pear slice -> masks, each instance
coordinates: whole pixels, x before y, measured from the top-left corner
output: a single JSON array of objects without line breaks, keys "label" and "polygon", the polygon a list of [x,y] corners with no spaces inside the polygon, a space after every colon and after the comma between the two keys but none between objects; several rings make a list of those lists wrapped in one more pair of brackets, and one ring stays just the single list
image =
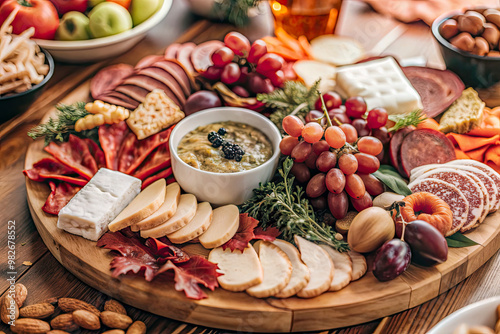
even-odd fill
[{"label": "pear slice", "polygon": [[196,214],[197,206],[197,201],[195,196],[191,194],[184,194],[180,196],[180,200],[175,214],[168,220],[162,224],[153,228],[145,230],[140,230],[141,237],[145,238],[152,237],[156,238],[161,237],[174,232],[180,229],[190,222]]},{"label": "pear slice", "polygon": [[290,280],[286,287],[273,296],[279,298],[286,298],[290,297],[294,295],[305,287],[309,281],[310,277],[309,269],[302,261],[300,257],[300,253],[295,246],[288,242],[280,239],[275,239],[272,243],[280,248],[288,257],[291,262],[293,268]]},{"label": "pear slice", "polygon": [[351,259],[347,253],[341,253],[335,249],[327,245],[320,245],[329,255],[333,262],[334,266],[334,276],[332,281],[330,285],[329,291],[338,291],[342,289],[350,283],[352,275],[352,263]]},{"label": "pear slice", "polygon": [[243,291],[255,285],[260,284],[263,280],[263,270],[257,254],[252,246],[248,245],[243,252],[236,250],[232,252],[228,247],[225,251],[220,247],[212,249],[208,256],[208,260],[213,263],[217,264],[220,270],[224,275],[218,277],[217,279],[221,287],[227,290],[236,292]]},{"label": "pear slice", "polygon": [[165,199],[161,207],[150,216],[131,226],[132,231],[136,232],[140,230],[150,229],[159,225],[160,225],[169,219],[175,214],[180,198],[181,192],[180,187],[176,181],[166,187],[166,192]]},{"label": "pear slice", "polygon": [[334,274],[334,265],[328,253],[319,246],[299,236],[295,235],[294,238],[297,245],[300,251],[302,260],[307,266],[310,272],[310,279],[307,285],[297,293],[297,296],[303,298],[311,298],[319,295],[329,290]]},{"label": "pear slice", "polygon": [[352,263],[352,268],[353,266],[351,281],[353,281],[357,280],[363,276],[366,273],[367,269],[367,263],[365,257],[361,254],[351,250],[348,253],[351,259]]},{"label": "pear slice", "polygon": [[129,204],[108,226],[109,230],[113,232],[123,229],[140,221],[153,214],[161,206],[165,199],[166,185],[165,179],[159,179],[141,191]]},{"label": "pear slice", "polygon": [[204,233],[199,236],[199,240],[203,247],[210,249],[218,247],[230,240],[235,234],[239,225],[239,210],[237,206],[230,204],[215,209],[213,212],[212,222],[210,226]]},{"label": "pear slice", "polygon": [[172,233],[167,235],[168,239],[173,243],[178,244],[184,243],[192,240],[196,238],[200,235],[204,233],[209,227],[212,221],[213,211],[210,203],[206,202],[198,203],[198,207],[196,211],[196,215],[194,217],[187,225],[176,231]]},{"label": "pear slice", "polygon": [[291,262],[288,257],[278,246],[266,241],[259,240],[255,243],[258,248],[259,259],[263,270],[263,279],[262,283],[255,285],[245,291],[250,295],[259,298],[265,298],[273,296],[287,286],[290,280],[293,268]]}]

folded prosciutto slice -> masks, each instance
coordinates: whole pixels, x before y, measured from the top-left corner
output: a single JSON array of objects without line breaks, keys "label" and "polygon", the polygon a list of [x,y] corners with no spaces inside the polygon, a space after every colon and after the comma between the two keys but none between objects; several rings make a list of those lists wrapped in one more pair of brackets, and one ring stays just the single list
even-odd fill
[{"label": "folded prosciutto slice", "polygon": [[73,169],[63,164],[57,160],[53,158],[45,158],[33,164],[33,168],[22,171],[27,177],[34,181],[38,182],[42,182],[49,179],[56,180],[65,181],[72,184],[76,185],[81,186],[85,185],[88,181],[81,177],[79,177]]}]

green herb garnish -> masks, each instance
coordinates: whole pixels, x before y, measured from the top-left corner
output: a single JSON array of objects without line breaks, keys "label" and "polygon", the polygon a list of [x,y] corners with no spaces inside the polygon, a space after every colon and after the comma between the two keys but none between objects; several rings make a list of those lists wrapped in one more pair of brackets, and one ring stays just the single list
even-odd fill
[{"label": "green herb garnish", "polygon": [[290,114],[294,114],[300,117],[304,117],[310,110],[314,109],[314,105],[319,96],[318,91],[320,80],[318,80],[309,88],[300,82],[294,81],[286,81],[282,89],[278,89],[268,94],[258,94],[256,99],[266,104],[268,108],[274,109],[274,112],[270,116],[270,118],[281,130],[283,118]]},{"label": "green herb garnish", "polygon": [[258,189],[254,189],[254,196],[240,206],[241,213],[247,213],[252,217],[259,220],[263,227],[276,226],[282,233],[282,237],[286,240],[293,242],[294,235],[298,235],[310,241],[322,243],[329,245],[342,252],[349,249],[348,244],[344,241],[335,239],[336,232],[330,226],[317,222],[314,211],[309,201],[304,195],[302,187],[293,185],[294,177],[290,175],[290,171],[293,165],[292,159],[286,158],[278,171],[279,175],[282,180],[268,182],[260,185]]},{"label": "green herb garnish", "polygon": [[95,140],[97,139],[97,128],[80,132],[79,133],[74,130],[74,126],[77,120],[90,114],[85,109],[85,102],[77,102],[71,105],[60,104],[55,107],[58,111],[54,118],[51,117],[47,122],[34,127],[28,132],[28,136],[35,140],[36,139],[44,137],[46,146],[53,141],[58,141],[63,142],[68,140],[69,134],[74,134],[80,136],[91,138]]},{"label": "green herb garnish", "polygon": [[446,237],[446,242],[447,240],[448,247],[457,248],[467,247],[471,246],[478,245],[478,243],[470,239],[464,235],[458,232],[456,232],[456,233],[450,236]]},{"label": "green herb garnish", "polygon": [[215,1],[212,9],[212,13],[221,20],[226,20],[231,23],[235,25],[240,27],[245,26],[249,23],[249,10],[253,8],[257,7],[261,0],[219,0]]},{"label": "green herb garnish", "polygon": [[413,193],[408,187],[402,176],[398,172],[395,168],[389,165],[381,165],[377,171],[371,174],[374,176],[387,186],[389,189],[398,194],[407,196]]},{"label": "green herb garnish", "polygon": [[422,110],[415,110],[409,113],[401,115],[389,115],[389,120],[396,122],[394,126],[388,129],[389,132],[393,132],[397,131],[402,128],[409,126],[416,126],[428,118],[425,115]]}]

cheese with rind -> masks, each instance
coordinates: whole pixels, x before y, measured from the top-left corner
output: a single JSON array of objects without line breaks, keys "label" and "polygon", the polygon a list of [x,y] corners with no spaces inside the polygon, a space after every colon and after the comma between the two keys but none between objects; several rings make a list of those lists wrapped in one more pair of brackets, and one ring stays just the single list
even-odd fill
[{"label": "cheese with rind", "polygon": [[211,223],[213,215],[213,211],[211,206],[209,202],[203,202],[198,204],[195,216],[193,218],[189,223],[180,229],[172,233],[167,235],[168,239],[173,243],[179,244],[187,242],[195,239],[206,231],[209,227]]},{"label": "cheese with rind", "polygon": [[165,199],[166,185],[165,179],[159,179],[141,191],[129,204],[108,226],[109,230],[114,232],[123,229],[140,221],[154,213],[161,206]]},{"label": "cheese with rind", "polygon": [[92,178],[70,201],[59,213],[58,218],[57,227],[75,235],[79,235],[90,240],[97,241],[108,229],[108,224],[139,194],[142,182],[138,179],[120,172],[110,170],[102,167]]}]

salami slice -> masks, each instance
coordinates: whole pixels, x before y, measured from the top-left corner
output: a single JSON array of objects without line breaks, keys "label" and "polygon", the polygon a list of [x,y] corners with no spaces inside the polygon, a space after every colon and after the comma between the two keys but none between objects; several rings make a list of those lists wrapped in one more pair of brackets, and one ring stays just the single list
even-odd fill
[{"label": "salami slice", "polygon": [[448,168],[437,168],[425,173],[418,178],[418,180],[429,178],[435,178],[449,183],[458,188],[467,199],[469,204],[468,216],[465,223],[459,231],[464,232],[476,226],[481,222],[481,218],[484,211],[484,196],[474,179],[469,176],[464,172],[456,169]]},{"label": "salami slice", "polygon": [[468,217],[469,205],[467,198],[464,195],[457,187],[447,182],[438,179],[430,178],[420,179],[410,183],[408,187],[414,192],[429,192],[439,197],[449,205],[453,213],[453,221],[451,229],[445,236],[449,236],[459,231],[466,222]]},{"label": "salami slice", "polygon": [[183,100],[181,100],[174,94],[170,88],[169,88],[163,83],[149,76],[145,75],[134,75],[125,79],[123,82],[124,85],[134,85],[142,88],[149,92],[148,93],[156,89],[163,90],[168,97],[172,99],[175,103],[183,108],[184,103],[186,98],[183,95]]},{"label": "salami slice", "polygon": [[108,66],[100,70],[92,79],[90,85],[90,90],[91,94],[94,99],[98,99],[104,94],[113,90],[127,77],[132,74],[133,74],[134,70],[132,66],[127,64],[116,64],[114,65]]},{"label": "salami slice", "polygon": [[175,95],[180,101],[186,101],[186,96],[183,91],[178,82],[174,79],[170,73],[162,69],[155,67],[150,67],[142,69],[137,73],[151,77],[161,82],[167,86]]},{"label": "salami slice", "polygon": [[189,96],[191,93],[191,88],[196,86],[193,78],[182,65],[177,60],[173,59],[164,59],[166,60],[156,62],[151,66],[163,69],[171,74],[181,86],[186,96]]},{"label": "salami slice", "polygon": [[[494,182],[498,190],[500,191],[500,175],[493,169],[487,165],[481,162],[475,160],[469,159],[463,159],[457,160],[448,163],[454,165],[461,165],[475,167],[488,175]],[[500,208],[500,196],[497,196],[496,202],[492,206],[495,211]]]}]

